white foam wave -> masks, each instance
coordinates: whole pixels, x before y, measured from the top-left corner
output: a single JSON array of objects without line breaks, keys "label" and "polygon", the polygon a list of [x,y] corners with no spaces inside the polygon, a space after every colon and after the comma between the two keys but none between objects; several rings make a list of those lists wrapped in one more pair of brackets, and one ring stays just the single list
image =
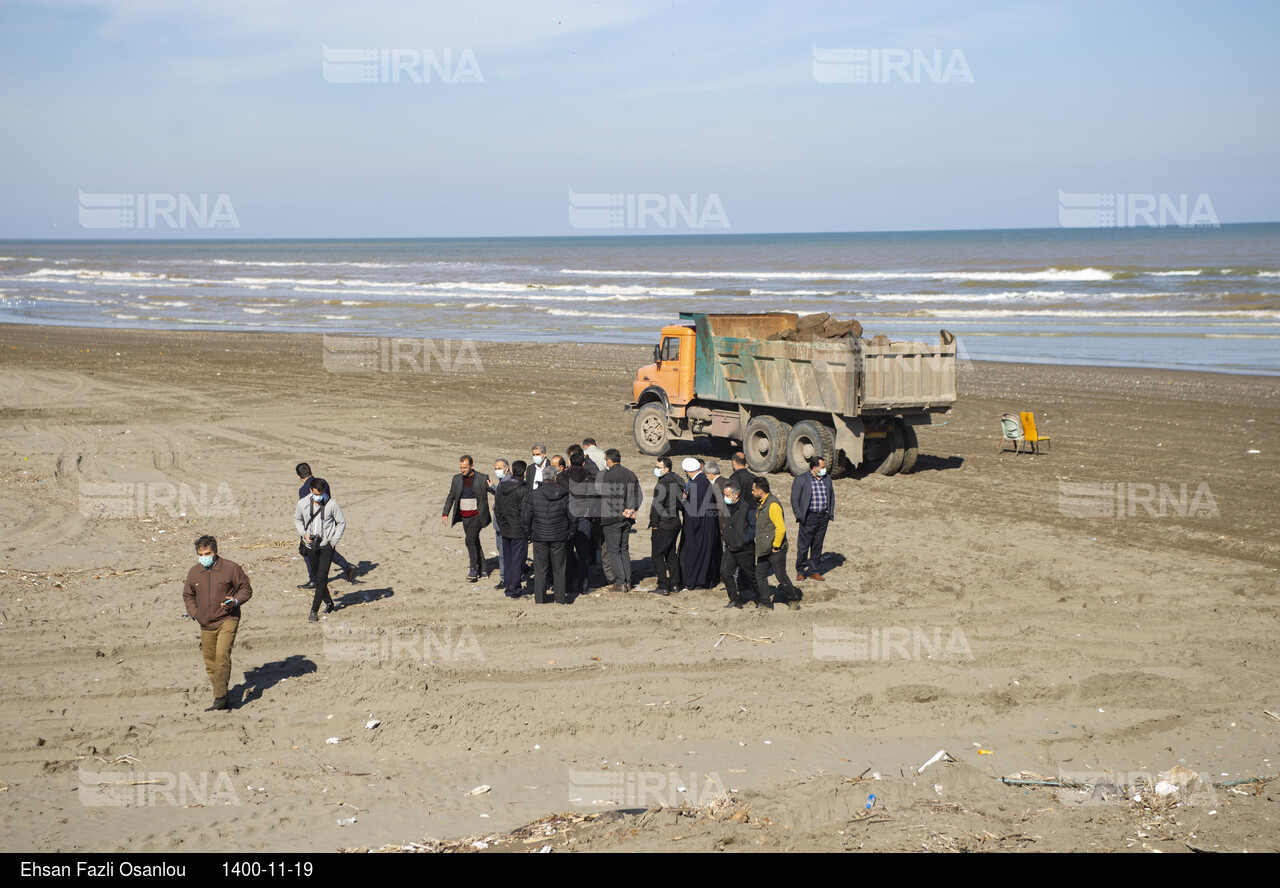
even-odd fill
[{"label": "white foam wave", "polygon": [[[915,302],[919,303],[940,302],[996,302],[1026,300],[1035,301],[1060,299],[1069,295],[1066,291],[1013,291],[979,294],[946,293],[940,294],[878,294],[871,297],[878,302]],[[1114,296],[1123,296],[1129,294],[1110,294]]]},{"label": "white foam wave", "polygon": [[1194,318],[1217,319],[1236,318],[1260,320],[1280,320],[1280,311],[1270,310],[1234,310],[1212,311],[1188,310],[1146,311],[1070,309],[971,309],[959,311],[940,309],[920,309],[910,312],[913,317],[945,317],[959,320],[993,318],[1032,317],[1089,319],[1104,319],[1116,321],[1137,320],[1154,320],[1178,318]]},{"label": "white foam wave", "polygon": [[237,276],[232,278],[232,282],[246,284],[284,284],[307,285],[325,285],[334,286],[343,282],[339,279],[324,280],[310,279],[253,277]]},{"label": "white foam wave", "polygon": [[869,272],[804,271],[788,272],[756,271],[750,272],[722,271],[679,271],[560,269],[561,274],[612,276],[764,280],[880,280],[911,279],[997,281],[1097,281],[1113,280],[1114,272],[1089,267],[1082,269],[1065,269],[1051,268],[1029,272],[986,271],[982,270],[922,272]]},{"label": "white foam wave", "polygon": [[665,321],[671,319],[669,314],[659,314],[655,315],[647,314],[608,313],[569,309],[548,308],[543,310],[549,315],[560,317],[570,317],[597,318],[611,320],[625,319]]},{"label": "white foam wave", "polygon": [[89,280],[122,280],[134,282],[140,280],[168,280],[168,274],[155,274],[148,272],[119,272],[91,269],[64,269],[42,268],[29,273],[24,277],[31,278],[72,277]]}]

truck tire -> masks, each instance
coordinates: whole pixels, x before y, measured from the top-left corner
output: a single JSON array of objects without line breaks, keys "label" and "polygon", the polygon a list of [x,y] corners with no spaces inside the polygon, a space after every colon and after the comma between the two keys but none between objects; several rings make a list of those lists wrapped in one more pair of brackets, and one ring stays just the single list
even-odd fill
[{"label": "truck tire", "polygon": [[835,448],[833,430],[816,421],[806,420],[796,424],[789,434],[786,447],[787,466],[792,475],[797,477],[811,470],[808,463],[810,457],[820,457],[826,461],[829,473],[833,473]]},{"label": "truck tire", "polygon": [[904,454],[903,437],[896,423],[890,430],[885,439],[885,446],[884,455],[878,464],[867,466],[872,472],[886,476],[896,474],[902,466]]},{"label": "truck tire", "polygon": [[752,418],[748,423],[744,434],[743,449],[749,469],[758,474],[763,475],[780,471],[786,460],[786,446],[791,427],[770,415],[759,415]]},{"label": "truck tire", "polygon": [[636,444],[639,450],[646,455],[657,457],[665,456],[671,452],[671,441],[667,426],[667,418],[666,411],[660,403],[652,402],[640,407],[635,416],[633,431]]},{"label": "truck tire", "polygon": [[903,459],[899,472],[905,474],[911,473],[914,469],[918,456],[918,439],[913,427],[905,423],[899,423],[904,445]]}]

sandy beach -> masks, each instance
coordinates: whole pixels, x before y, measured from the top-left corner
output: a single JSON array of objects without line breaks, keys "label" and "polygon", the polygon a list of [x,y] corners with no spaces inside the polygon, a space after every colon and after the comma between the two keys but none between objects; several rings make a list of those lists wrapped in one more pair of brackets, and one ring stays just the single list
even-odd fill
[{"label": "sandy beach", "polygon": [[[638,454],[623,403],[652,346],[452,343],[402,372],[326,373],[320,336],[128,331],[0,325],[0,570],[0,851],[330,851],[476,837],[492,850],[710,851],[715,850],[1280,850],[1280,633],[1276,633],[1280,587],[1280,378],[1149,370],[981,363],[961,367],[958,404],[944,424],[920,430],[921,457],[914,475],[835,478],[837,518],[827,537],[826,582],[806,581],[802,611],[725,611],[723,590],[661,598],[593,592],[566,607],[507,600],[490,582],[467,584],[461,528],[444,529],[438,517],[460,453],[488,472],[495,457],[526,458],[535,440],[557,453],[588,435],[620,451],[649,494],[652,461]],[[201,533],[248,571],[254,588],[233,654],[233,712],[204,712],[212,695],[180,591]],[[339,550],[360,567],[357,583],[331,582],[339,610],[313,625],[292,523],[299,460],[329,480],[349,522]],[[1177,766],[1201,776],[1173,798],[1128,799],[1042,783],[1166,773]],[[1048,455],[997,454],[1000,414],[1033,410],[1053,440]],[[638,576],[650,578],[648,531],[641,526],[630,542]],[[555,829],[526,829],[508,843],[492,838],[566,811]],[[726,450],[688,450],[727,463]]]}]

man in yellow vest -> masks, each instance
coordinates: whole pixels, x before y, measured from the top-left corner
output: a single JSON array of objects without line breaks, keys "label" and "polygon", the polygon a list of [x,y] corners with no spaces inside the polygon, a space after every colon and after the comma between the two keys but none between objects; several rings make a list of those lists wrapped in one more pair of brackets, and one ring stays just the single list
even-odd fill
[{"label": "man in yellow vest", "polygon": [[801,591],[792,583],[788,575],[787,554],[788,547],[782,506],[771,493],[768,478],[761,476],[754,479],[753,494],[757,502],[755,544],[757,565],[755,578],[757,607],[771,607],[767,575],[772,571],[778,584],[778,601],[784,601],[791,610],[800,610]]}]

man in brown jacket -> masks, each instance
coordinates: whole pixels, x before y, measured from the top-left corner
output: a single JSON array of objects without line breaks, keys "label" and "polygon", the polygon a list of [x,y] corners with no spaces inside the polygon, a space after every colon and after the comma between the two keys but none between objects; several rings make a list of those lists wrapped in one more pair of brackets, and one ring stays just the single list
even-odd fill
[{"label": "man in brown jacket", "polygon": [[200,624],[202,651],[207,673],[213,686],[214,702],[206,711],[230,710],[228,687],[231,669],[231,653],[238,627],[241,606],[252,597],[252,589],[246,574],[238,564],[218,557],[216,538],[206,535],[194,541],[199,563],[190,570],[183,589],[184,604],[189,615]]}]

